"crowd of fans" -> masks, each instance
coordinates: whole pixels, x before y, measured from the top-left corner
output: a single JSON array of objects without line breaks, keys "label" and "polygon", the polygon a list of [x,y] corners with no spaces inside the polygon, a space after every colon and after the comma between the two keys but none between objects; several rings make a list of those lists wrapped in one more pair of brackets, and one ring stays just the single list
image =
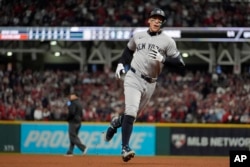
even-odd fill
[{"label": "crowd of fans", "polygon": [[167,13],[167,21],[165,26],[176,27],[250,27],[250,4],[248,0],[185,0],[124,0],[120,1],[116,0],[38,0],[0,0],[0,25],[3,26],[122,26],[120,27],[142,26],[146,25],[146,19],[149,12],[155,7],[160,7]]},{"label": "crowd of fans", "polygon": [[[250,27],[250,3],[246,0],[193,0],[189,1],[185,0],[125,0],[121,1],[113,0],[56,0],[52,1],[46,0],[0,0],[0,26],[117,26],[121,27],[140,26],[146,26],[148,14],[154,7],[159,7],[165,11],[167,15],[167,20],[164,26],[173,27]],[[109,121],[113,115],[124,110],[124,102],[122,81],[117,81],[112,72],[103,72],[89,73],[76,71],[72,72],[64,71],[50,71],[38,72],[27,70],[21,72],[5,71],[0,71],[0,120],[52,120],[59,121],[64,120],[67,116],[67,99],[65,95],[65,91],[69,86],[72,91],[77,92],[82,101],[84,108],[83,120],[96,122]],[[210,74],[197,71],[196,73],[188,72],[185,76],[181,76],[175,73],[164,73],[159,79],[156,90],[150,102],[144,111],[138,116],[137,121],[142,122],[178,122],[193,123],[197,122],[204,123],[250,123],[250,79],[248,75],[218,74]]]},{"label": "crowd of fans", "polygon": [[[27,70],[22,72],[16,72],[0,71],[0,120],[47,120],[64,121],[67,115],[67,99],[65,95],[65,91],[68,87],[72,91],[77,92],[82,101],[83,107],[83,121],[98,122],[110,121],[113,115],[124,110],[123,82],[116,80],[113,72],[99,72],[91,73],[75,71],[74,72],[62,71],[54,71],[34,72]],[[159,79],[156,90],[150,102],[146,108],[137,119],[138,122],[175,122],[182,123],[250,123],[250,77],[247,75],[219,74],[211,74],[200,72],[188,72],[183,76],[170,72],[166,73],[164,72]]]}]

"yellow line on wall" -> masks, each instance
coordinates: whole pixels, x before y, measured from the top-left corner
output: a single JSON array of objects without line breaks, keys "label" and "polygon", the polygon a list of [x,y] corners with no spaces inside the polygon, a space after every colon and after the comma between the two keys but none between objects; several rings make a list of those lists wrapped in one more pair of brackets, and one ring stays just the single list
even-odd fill
[{"label": "yellow line on wall", "polygon": [[[212,123],[173,123],[136,123],[136,125],[143,126],[149,126],[164,127],[168,127],[193,128],[250,128],[250,124],[230,124]],[[0,121],[0,124],[23,124],[21,123],[30,124],[28,123],[33,124],[35,123],[40,124],[61,124],[68,123],[65,121]],[[84,121],[81,123],[92,125],[97,124],[101,125],[100,124],[109,126],[109,122],[84,122]]]}]

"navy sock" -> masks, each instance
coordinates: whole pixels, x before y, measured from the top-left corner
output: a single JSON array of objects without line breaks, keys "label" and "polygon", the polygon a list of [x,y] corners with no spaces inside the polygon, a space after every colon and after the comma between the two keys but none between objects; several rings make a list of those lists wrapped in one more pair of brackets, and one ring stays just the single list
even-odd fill
[{"label": "navy sock", "polygon": [[135,119],[134,117],[128,115],[124,115],[124,117],[122,123],[122,146],[125,147],[123,146],[128,146],[129,144],[130,137],[132,133],[133,128],[133,124]]}]

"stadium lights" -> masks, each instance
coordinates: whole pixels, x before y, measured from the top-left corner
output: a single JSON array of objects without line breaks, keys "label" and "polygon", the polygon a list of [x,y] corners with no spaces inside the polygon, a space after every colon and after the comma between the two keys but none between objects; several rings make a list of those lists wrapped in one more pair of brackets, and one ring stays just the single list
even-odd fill
[{"label": "stadium lights", "polygon": [[54,56],[58,57],[62,54],[61,53],[57,51],[57,52],[54,53]]},{"label": "stadium lights", "polygon": [[53,45],[57,45],[57,41],[50,41],[50,45],[55,46]]},{"label": "stadium lights", "polygon": [[186,58],[189,57],[189,54],[185,52],[183,54],[182,52],[182,57]]},{"label": "stadium lights", "polygon": [[8,51],[7,53],[7,57],[8,55],[9,57],[13,55],[14,54],[10,51]]}]

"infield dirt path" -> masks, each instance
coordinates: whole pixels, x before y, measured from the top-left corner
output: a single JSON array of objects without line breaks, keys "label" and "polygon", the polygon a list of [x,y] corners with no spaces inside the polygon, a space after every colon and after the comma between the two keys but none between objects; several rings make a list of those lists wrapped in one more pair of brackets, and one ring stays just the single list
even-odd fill
[{"label": "infield dirt path", "polygon": [[11,154],[0,154],[0,167],[125,167],[123,166],[130,167],[229,167],[229,158],[227,157],[176,157],[166,156],[146,157],[142,157],[138,156],[128,162],[123,162],[120,156],[115,156],[90,156],[92,155],[67,157],[62,155],[33,155]]}]

